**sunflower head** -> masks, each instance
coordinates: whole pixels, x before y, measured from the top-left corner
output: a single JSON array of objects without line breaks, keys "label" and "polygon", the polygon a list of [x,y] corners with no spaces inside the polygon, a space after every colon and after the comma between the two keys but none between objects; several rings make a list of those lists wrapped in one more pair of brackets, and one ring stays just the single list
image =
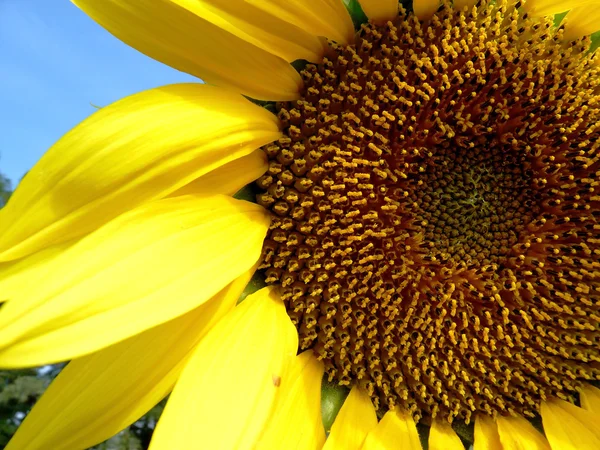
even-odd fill
[{"label": "sunflower head", "polygon": [[550,18],[529,17],[520,3],[499,2],[459,8],[445,2],[427,22],[400,7],[398,15],[385,23],[362,23],[351,46],[332,43],[321,64],[308,64],[301,73],[304,83],[301,99],[276,105],[285,136],[263,148],[269,159],[269,171],[258,180],[258,203],[272,211],[273,221],[262,254],[267,283],[280,284],[289,315],[299,331],[301,349],[311,348],[324,361],[329,380],[365,389],[381,414],[397,407],[408,408],[418,421],[436,419],[470,421],[474,414],[536,416],[542,401],[554,397],[573,401],[583,382],[599,379],[600,339],[597,309],[600,298],[598,248],[598,129],[597,64],[588,39],[565,42]]},{"label": "sunflower head", "polygon": [[[407,449],[455,450],[464,448],[456,430],[477,449],[600,449],[600,350],[600,68],[589,35],[600,28],[599,1],[419,0],[401,5],[397,0],[352,0],[347,9],[341,0],[105,0],[74,0],[99,23],[134,48],[210,83],[173,85],[140,93],[102,109],[60,140],[30,172],[0,215],[0,293],[0,366],[25,367],[72,359],[25,421],[7,449],[87,448],[120,431],[171,392],[152,442],[152,450],[200,448]],[[269,284],[248,297],[240,294],[252,276]],[[256,194],[251,203],[231,196],[249,182]],[[553,15],[571,9],[556,22]],[[338,412],[332,398],[344,402]]]}]

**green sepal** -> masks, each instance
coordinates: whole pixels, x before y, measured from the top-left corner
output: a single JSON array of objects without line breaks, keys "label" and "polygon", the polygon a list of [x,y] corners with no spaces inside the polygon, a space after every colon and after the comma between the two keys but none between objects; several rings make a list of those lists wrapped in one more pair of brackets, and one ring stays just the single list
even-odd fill
[{"label": "green sepal", "polygon": [[591,40],[590,51],[592,52],[596,50],[600,45],[600,31],[596,32],[591,35]]},{"label": "green sepal", "polygon": [[358,0],[344,0],[344,3],[352,19],[355,29],[360,29],[361,24],[368,22],[368,19],[361,6]]},{"label": "green sepal", "polygon": [[237,304],[238,304],[245,300],[246,297],[263,288],[267,286],[265,282],[264,273],[260,271],[256,271],[246,286],[244,290],[238,299]]},{"label": "green sepal", "polygon": [[567,13],[569,11],[564,11],[566,12],[559,13],[554,15],[554,26],[559,28],[560,24]]},{"label": "green sepal", "polygon": [[245,186],[233,195],[234,198],[240,200],[244,200],[252,203],[256,203],[256,195],[260,193],[260,191],[254,182]]},{"label": "green sepal", "polygon": [[326,375],[325,375],[322,381],[321,398],[321,410],[323,423],[326,433],[329,433],[332,425],[341,407],[349,393],[348,389],[335,383],[329,382]]}]

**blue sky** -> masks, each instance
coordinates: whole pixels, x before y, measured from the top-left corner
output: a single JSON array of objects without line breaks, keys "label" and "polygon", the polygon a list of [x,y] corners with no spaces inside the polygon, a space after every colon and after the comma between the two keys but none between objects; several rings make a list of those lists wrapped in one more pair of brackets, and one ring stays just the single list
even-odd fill
[{"label": "blue sky", "polygon": [[91,20],[68,0],[0,0],[0,102],[0,172],[9,177],[15,184],[60,136],[96,110],[89,103],[103,106],[133,93],[160,85],[198,80],[190,76],[165,66],[126,46]]}]

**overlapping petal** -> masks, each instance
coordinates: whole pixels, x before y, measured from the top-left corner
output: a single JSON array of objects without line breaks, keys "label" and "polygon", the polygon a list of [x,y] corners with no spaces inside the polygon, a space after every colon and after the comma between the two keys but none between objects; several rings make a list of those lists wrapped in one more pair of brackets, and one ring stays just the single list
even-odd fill
[{"label": "overlapping petal", "polygon": [[[404,450],[422,450],[415,422],[411,416],[406,412],[397,409],[386,412],[381,421],[370,432],[367,436],[361,450],[386,450],[394,448],[400,448]],[[444,450],[452,450],[449,447]]]},{"label": "overlapping petal", "polygon": [[[145,54],[174,68],[199,77],[206,82],[244,94],[256,99],[267,100],[289,100],[297,98],[302,81],[297,72],[283,59],[240,38],[197,14],[202,8],[202,3],[190,0],[72,0],[89,16],[122,41]],[[237,28],[234,22],[230,27]]]},{"label": "overlapping petal", "polygon": [[548,442],[544,436],[528,421],[522,417],[497,417],[497,425],[498,433],[503,450],[551,450]]},{"label": "overlapping petal", "polygon": [[119,217],[83,239],[55,260],[43,278],[33,283],[12,301],[7,302],[0,312],[0,367],[32,366],[69,359],[95,351],[186,313],[206,301],[257,262],[270,220],[260,206],[225,196],[200,197],[181,196],[148,203]]},{"label": "overlapping petal", "polygon": [[281,380],[281,384],[277,396],[275,408],[261,437],[256,446],[257,449],[269,450],[278,448],[287,449],[320,450],[325,440],[325,432],[320,415],[321,391],[321,384],[324,368],[323,363],[317,360],[312,351],[308,350],[294,359],[287,377]]},{"label": "overlapping petal", "polygon": [[491,418],[482,415],[478,415],[475,420],[474,433],[474,450],[504,450],[501,443],[497,425]]},{"label": "overlapping petal", "polygon": [[600,415],[594,413],[575,406],[565,401],[558,399],[554,399],[547,402],[543,402],[541,406],[541,413],[544,429],[548,440],[553,450],[592,450],[600,448],[600,429],[598,425],[600,422]]},{"label": "overlapping petal", "polygon": [[435,14],[438,9],[440,5],[440,0],[413,0],[413,9],[414,13],[419,19],[423,20],[427,20],[431,18]]},{"label": "overlapping petal", "polygon": [[0,262],[22,257],[48,246],[69,240],[88,233],[122,213],[144,202],[165,196],[204,174],[224,164],[249,153],[279,136],[278,121],[274,115],[236,94],[214,87],[197,84],[179,84],[146,91],[124,99],[100,110],[66,135],[51,148],[22,181],[6,207],[0,210]]},{"label": "overlapping petal", "polygon": [[29,286],[32,280],[38,279],[43,276],[57,256],[63,253],[67,248],[71,247],[76,240],[73,240],[55,245],[44,249],[19,260],[0,263],[0,303],[10,299]]},{"label": "overlapping petal", "polygon": [[205,304],[176,319],[154,327],[126,340],[95,353],[76,359],[69,363],[53,382],[28,415],[5,450],[68,450],[89,448],[112,436],[139,418],[170,392],[196,345],[223,316],[232,309],[253,272],[253,267]]},{"label": "overlapping petal", "polygon": [[297,350],[297,333],[288,316],[284,306],[274,288],[265,288],[248,297],[220,322],[200,343],[181,374],[156,429],[151,445],[151,450],[194,449],[232,449],[240,450],[253,448],[272,412],[282,380],[289,376],[289,371]]},{"label": "overlapping petal", "polygon": [[323,40],[299,27],[291,24],[264,10],[260,9],[246,0],[170,0],[174,3],[238,37],[290,62],[299,59],[304,59],[314,62],[320,62],[327,46]]},{"label": "overlapping petal", "polygon": [[591,5],[597,2],[599,0],[528,0],[524,5],[524,7],[530,15],[537,16],[549,16],[568,11],[581,6]]},{"label": "overlapping petal", "polygon": [[267,13],[272,14],[289,23],[305,30],[317,36],[324,36],[343,45],[354,41],[354,27],[350,16],[341,0],[288,0],[284,1],[278,0],[246,0]]},{"label": "overlapping petal", "polygon": [[600,389],[591,385],[587,385],[583,387],[580,393],[580,400],[582,408],[583,408],[596,414],[600,414]]},{"label": "overlapping petal", "polygon": [[360,4],[363,10],[369,19],[370,20],[376,23],[384,23],[397,17],[398,13],[398,8],[399,2],[396,0],[360,0]]},{"label": "overlapping petal", "polygon": [[248,155],[232,161],[202,176],[174,192],[171,196],[176,196],[192,194],[212,195],[217,194],[232,195],[248,184],[254,181],[264,174],[268,168],[267,159],[265,153],[261,150],[257,150]]},{"label": "overlapping petal", "polygon": [[524,6],[528,13],[533,16],[548,16],[569,11],[561,23],[565,28],[564,35],[564,39],[576,39],[593,33],[600,30],[600,0],[528,0]]},{"label": "overlapping petal", "polygon": [[450,425],[446,422],[438,420],[434,420],[431,427],[430,431],[428,445],[429,443],[429,450],[464,450],[464,446],[459,438]]},{"label": "overlapping petal", "polygon": [[367,436],[377,425],[377,418],[375,410],[368,394],[356,387],[354,387],[343,404],[334,422],[327,440],[322,450],[357,450],[361,448]]},{"label": "overlapping petal", "polygon": [[568,12],[563,21],[565,29],[564,34],[564,39],[575,39],[592,34],[600,29],[600,0],[595,0],[593,3],[585,4],[574,8]]}]

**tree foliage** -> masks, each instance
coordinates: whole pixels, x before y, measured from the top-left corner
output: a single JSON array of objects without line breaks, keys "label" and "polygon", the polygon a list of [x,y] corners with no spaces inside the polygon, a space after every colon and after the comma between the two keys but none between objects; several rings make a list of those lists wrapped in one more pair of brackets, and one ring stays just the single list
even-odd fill
[{"label": "tree foliage", "polygon": [[24,369],[22,370],[0,371],[0,448],[4,448],[7,443],[16,430],[23,418],[46,388],[50,381],[48,376],[41,375],[36,369]]},{"label": "tree foliage", "polygon": [[12,192],[10,180],[4,176],[5,175],[0,174],[0,208],[4,206],[8,200]]}]

